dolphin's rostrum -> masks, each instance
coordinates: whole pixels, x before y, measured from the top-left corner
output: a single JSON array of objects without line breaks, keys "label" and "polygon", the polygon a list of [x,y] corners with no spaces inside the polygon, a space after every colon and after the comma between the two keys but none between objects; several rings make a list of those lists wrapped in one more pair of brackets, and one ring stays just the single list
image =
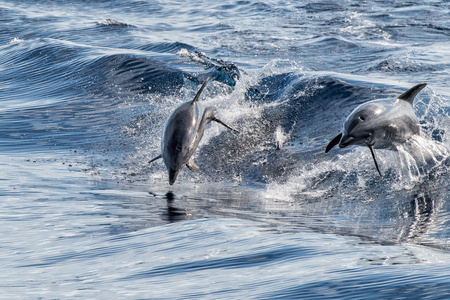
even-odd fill
[{"label": "dolphin's rostrum", "polygon": [[422,83],[413,87],[395,99],[387,99],[370,101],[359,106],[348,116],[344,123],[342,132],[330,141],[325,150],[326,153],[337,145],[342,148],[352,145],[365,145],[369,147],[378,173],[382,176],[379,168],[374,149],[388,149],[395,150],[397,146],[404,143],[412,136],[420,134],[420,128],[418,120],[413,110],[413,102],[416,96],[426,85],[426,83]]},{"label": "dolphin's rostrum", "polygon": [[171,114],[166,123],[161,143],[161,155],[154,158],[148,163],[150,163],[162,157],[167,168],[169,176],[169,184],[172,185],[175,181],[181,169],[186,165],[191,171],[195,172],[200,169],[195,163],[192,156],[198,145],[203,135],[205,126],[212,121],[219,123],[231,130],[239,132],[215,117],[212,107],[202,105],[198,100],[209,79],[206,79],[193,100],[182,104]]}]

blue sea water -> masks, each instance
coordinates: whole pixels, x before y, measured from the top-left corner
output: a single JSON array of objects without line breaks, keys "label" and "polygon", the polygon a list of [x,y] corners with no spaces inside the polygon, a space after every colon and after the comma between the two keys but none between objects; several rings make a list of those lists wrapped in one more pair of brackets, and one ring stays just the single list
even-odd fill
[{"label": "blue sea water", "polygon": [[[450,3],[446,1],[220,1],[92,1],[0,1],[0,265],[0,299],[450,299],[450,139]],[[395,97],[421,81],[429,84],[413,104],[424,135],[413,142],[414,154],[407,149],[376,151],[383,177],[378,176],[368,149],[352,147],[324,152],[326,144],[339,132],[347,115],[358,105],[373,99]],[[163,162],[147,163],[160,153],[160,142],[165,120],[178,105],[193,98],[203,80],[211,78],[200,100],[214,108],[217,117],[241,131],[237,135],[216,124],[209,124],[194,157],[201,170],[195,174],[184,168],[175,184],[170,187]]]}]

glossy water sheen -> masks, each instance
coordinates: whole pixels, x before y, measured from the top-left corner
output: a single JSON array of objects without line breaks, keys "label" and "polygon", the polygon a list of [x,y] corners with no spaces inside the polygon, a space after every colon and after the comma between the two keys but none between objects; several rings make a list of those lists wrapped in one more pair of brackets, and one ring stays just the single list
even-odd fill
[{"label": "glossy water sheen", "polygon": [[[220,1],[78,1],[0,1],[0,264],[0,294],[2,299],[379,299],[448,299],[450,295],[450,189],[449,168],[450,92],[450,10],[448,1]],[[367,147],[336,148],[325,155],[325,146],[341,130],[344,119],[355,107],[369,100],[396,97],[419,82],[429,83],[413,104],[423,132],[396,151],[377,150],[378,160],[384,178],[379,178]],[[148,166],[147,161],[158,155],[165,120],[178,105],[193,98],[200,85],[208,77],[212,78],[199,101],[213,106],[217,117],[241,131],[238,135],[213,122],[208,126],[194,157],[201,170],[194,174],[184,167],[173,187],[168,186],[166,169],[160,160]]]}]

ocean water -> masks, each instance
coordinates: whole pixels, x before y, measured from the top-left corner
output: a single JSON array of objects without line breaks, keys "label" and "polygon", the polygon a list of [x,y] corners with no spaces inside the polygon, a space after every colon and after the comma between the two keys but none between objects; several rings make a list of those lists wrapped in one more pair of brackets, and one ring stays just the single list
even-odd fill
[{"label": "ocean water", "polygon": [[[0,1],[0,265],[0,299],[450,299],[450,85],[450,3],[446,1],[220,1],[64,1]],[[395,97],[421,81],[428,84],[413,103],[423,134],[395,151],[377,150],[382,177],[378,176],[368,149],[359,146],[325,152],[326,145],[339,132],[347,115],[358,105],[373,99]],[[147,163],[159,153],[164,122],[178,105],[193,98],[204,79],[211,78],[200,100],[213,107],[217,117],[241,131],[238,135],[217,124],[209,124],[194,157],[201,170],[195,174],[183,168],[176,183],[170,187],[163,162]]]}]

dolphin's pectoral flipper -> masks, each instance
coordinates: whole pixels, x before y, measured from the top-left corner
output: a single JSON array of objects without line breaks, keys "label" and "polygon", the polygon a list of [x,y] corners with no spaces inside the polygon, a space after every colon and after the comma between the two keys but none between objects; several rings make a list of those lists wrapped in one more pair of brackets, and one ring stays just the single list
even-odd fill
[{"label": "dolphin's pectoral flipper", "polygon": [[193,159],[194,158],[190,158],[187,164],[185,165],[193,172],[195,172],[199,171],[200,168],[195,163]]},{"label": "dolphin's pectoral flipper", "polygon": [[238,133],[239,133],[239,131],[226,124],[222,121],[216,118],[217,117],[212,117],[211,120],[223,125],[224,126],[229,129]]},{"label": "dolphin's pectoral flipper", "polygon": [[148,163],[152,163],[152,162],[162,158],[162,155],[158,155],[158,156],[150,160]]},{"label": "dolphin's pectoral flipper", "polygon": [[379,166],[377,162],[376,156],[374,151],[372,145],[368,144],[368,146],[371,152],[376,168],[381,178],[382,176],[382,175],[380,171]]},{"label": "dolphin's pectoral flipper", "polygon": [[411,88],[407,91],[397,98],[408,102],[412,104],[416,96],[427,84],[425,83],[420,83],[422,84],[418,84]]},{"label": "dolphin's pectoral flipper", "polygon": [[339,144],[340,141],[342,137],[342,133],[338,134],[332,141],[330,141],[325,150],[325,153],[329,152],[332,148],[338,144]]}]

